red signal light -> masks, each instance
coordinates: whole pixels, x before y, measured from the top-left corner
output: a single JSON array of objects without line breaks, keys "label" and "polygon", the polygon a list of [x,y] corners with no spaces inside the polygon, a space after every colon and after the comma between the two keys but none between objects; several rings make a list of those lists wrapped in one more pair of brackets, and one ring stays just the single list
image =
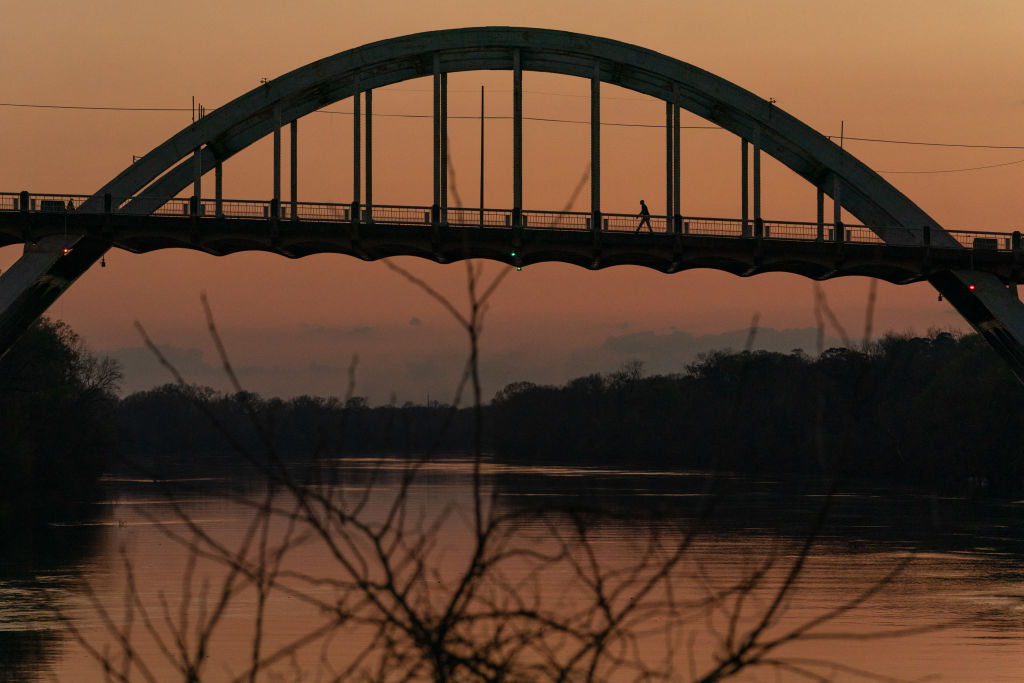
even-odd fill
[{"label": "red signal light", "polygon": [[969,290],[973,290],[975,289],[975,285],[973,284],[971,284],[968,286]]},{"label": "red signal light", "polygon": [[63,255],[67,255],[70,251],[70,248],[66,247],[64,248],[63,249]]}]

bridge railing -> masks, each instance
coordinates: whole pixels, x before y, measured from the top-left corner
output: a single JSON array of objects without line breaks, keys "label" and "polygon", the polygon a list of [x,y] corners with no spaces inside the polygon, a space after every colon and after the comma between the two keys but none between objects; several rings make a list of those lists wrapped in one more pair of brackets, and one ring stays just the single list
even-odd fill
[{"label": "bridge railing", "polygon": [[[678,227],[664,216],[650,217],[651,233],[698,235],[738,238],[760,237],[773,240],[814,241],[921,246],[927,243],[937,247],[959,245],[969,249],[991,251],[1009,251],[1014,249],[1013,234],[990,231],[950,230],[933,236],[923,227],[843,225],[841,235],[836,235],[836,227],[829,223],[763,220],[758,231],[756,221],[709,217],[680,217]],[[147,215],[174,217],[191,216],[194,211],[200,216],[233,219],[267,220],[274,217],[274,203],[270,201],[204,198],[196,202],[189,198],[148,199],[160,205]],[[90,195],[17,193],[0,193],[0,212],[25,211],[43,213],[81,212]],[[512,210],[450,207],[438,215],[442,225],[453,227],[510,228],[513,224]],[[359,222],[397,225],[432,225],[434,217],[430,207],[398,205],[375,205],[370,209],[360,207]],[[524,210],[521,214],[521,226],[525,229],[588,231],[593,230],[591,213],[581,212]],[[350,222],[353,217],[350,203],[298,202],[295,206],[294,218],[311,222]],[[640,226],[640,217],[635,214],[608,213],[601,216],[600,232],[635,232]],[[110,209],[116,213],[134,213],[130,207],[131,198],[112,197]],[[277,219],[292,220],[292,203],[285,201],[277,208]],[[88,213],[104,213],[103,202],[90,205]]]}]

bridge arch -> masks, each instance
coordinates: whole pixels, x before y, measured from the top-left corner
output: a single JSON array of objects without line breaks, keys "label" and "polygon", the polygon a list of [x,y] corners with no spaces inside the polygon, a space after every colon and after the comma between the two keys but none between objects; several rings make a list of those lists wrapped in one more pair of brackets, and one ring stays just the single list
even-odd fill
[{"label": "bridge arch", "polygon": [[[153,149],[97,191],[84,208],[98,210],[105,195],[128,199],[120,210],[147,216],[194,181],[194,150],[198,150],[201,169],[211,169],[277,129],[323,107],[365,91],[434,74],[436,63],[443,73],[478,70],[512,70],[517,58],[522,70],[592,78],[670,102],[701,117],[746,140],[757,140],[758,147],[829,196],[838,184],[840,205],[868,226],[904,227],[906,232],[888,230],[878,235],[891,244],[918,242],[923,226],[930,226],[932,245],[959,246],[929,215],[869,167],[779,107],[722,78],[687,63],[641,47],[601,37],[544,29],[505,27],[480,27],[424,32],[376,42],[332,55],[273,79],[206,115]],[[947,270],[928,279],[980,333],[984,334],[1010,363],[1018,377],[1024,378],[1024,308],[1013,291],[992,274]],[[52,263],[17,263],[0,280],[0,353],[10,345],[4,328],[18,327],[37,316],[111,245],[94,240],[88,249],[79,249],[78,263],[53,277]]]}]

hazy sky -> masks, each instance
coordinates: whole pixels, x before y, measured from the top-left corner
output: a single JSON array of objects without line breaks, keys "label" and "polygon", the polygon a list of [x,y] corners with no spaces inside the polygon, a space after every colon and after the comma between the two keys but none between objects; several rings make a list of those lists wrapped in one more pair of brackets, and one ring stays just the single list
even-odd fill
[{"label": "hazy sky", "polygon": [[[571,30],[632,42],[697,65],[765,97],[823,133],[868,138],[1011,146],[1019,149],[965,149],[847,141],[847,147],[948,228],[1018,230],[1024,223],[1024,156],[1023,2],[1007,1],[691,1],[614,3],[565,1],[326,2],[96,0],[87,4],[41,0],[4,7],[2,103],[185,108],[186,112],[117,112],[0,107],[0,191],[92,193],[128,164],[191,122],[191,97],[211,109],[288,70],[364,43],[424,30],[480,25],[517,25]],[[342,392],[352,354],[359,354],[357,390],[375,400],[445,398],[466,349],[458,331],[442,308],[381,264],[321,254],[296,261],[262,252],[217,258],[181,249],[143,255],[111,251],[105,268],[93,267],[49,312],[70,322],[96,350],[114,351],[126,361],[130,389],[162,380],[139,354],[138,320],[196,381],[215,383],[217,373],[198,298],[206,290],[232,355],[252,390],[285,394]],[[814,348],[814,288],[807,279],[779,274],[743,278],[708,270],[666,275],[633,267],[592,271],[548,263],[510,274],[492,301],[483,343],[488,360],[488,393],[514,378],[557,382],[588,371],[607,371],[631,357],[643,358],[651,369],[670,370],[708,344],[741,344],[745,330],[756,313],[762,327],[795,331],[766,342]],[[603,209],[632,213],[643,196],[657,214],[664,197],[663,129],[605,127],[603,134]],[[524,201],[528,208],[564,208],[587,165],[587,125],[526,122]],[[351,202],[351,102],[342,101],[300,121],[300,200]],[[683,214],[737,217],[739,210],[739,143],[730,133],[696,129],[683,134]],[[375,122],[375,202],[430,204],[430,120],[381,118]],[[957,314],[926,285],[881,285],[874,324],[876,331],[964,327]],[[587,82],[529,73],[524,76],[526,115],[587,120]],[[769,159],[765,164],[763,197],[765,218],[812,219],[815,190]],[[450,79],[450,115],[476,115],[480,84],[486,85],[489,114],[508,114],[512,108],[509,72],[454,74]],[[225,164],[225,196],[269,199],[272,185],[271,147],[265,140]],[[487,205],[511,205],[511,124],[488,123]],[[451,150],[460,196],[476,204],[478,131],[474,122],[452,121]],[[852,337],[862,335],[868,280],[846,278],[822,284],[828,299]],[[664,105],[627,91],[604,87],[603,120],[660,124]],[[376,113],[430,113],[429,81],[405,82],[375,93]],[[400,259],[401,264],[463,302],[464,267]],[[0,270],[16,260],[21,248],[0,249]],[[585,209],[590,195],[585,190],[573,208]],[[994,169],[935,173],[998,164]]]}]

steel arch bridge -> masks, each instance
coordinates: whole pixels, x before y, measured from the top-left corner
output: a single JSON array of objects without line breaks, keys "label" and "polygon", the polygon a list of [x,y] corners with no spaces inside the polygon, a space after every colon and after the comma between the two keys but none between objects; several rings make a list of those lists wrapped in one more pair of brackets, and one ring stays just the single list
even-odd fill
[{"label": "steel arch bridge", "polygon": [[[372,43],[316,61],[266,83],[209,113],[153,149],[89,197],[33,200],[24,191],[0,208],[0,243],[25,242],[25,254],[0,277],[0,353],[5,353],[27,327],[113,245],[135,251],[186,245],[220,254],[246,249],[264,249],[292,256],[335,250],[369,259],[409,253],[441,261],[470,257],[497,258],[514,264],[556,259],[596,267],[634,262],[671,272],[691,267],[715,267],[745,275],[775,269],[821,278],[858,273],[902,283],[927,279],[1005,359],[1018,377],[1024,380],[1024,309],[1015,292],[1019,266],[1024,260],[1019,233],[1001,249],[991,236],[969,238],[949,232],[874,171],[822,135],[768,101],[720,77],[651,50],[605,38],[547,29],[484,27],[425,32]],[[545,235],[522,205],[522,71],[545,72],[586,78],[591,82],[591,211],[571,236]],[[513,72],[513,206],[498,223],[491,223],[481,206],[478,221],[461,219],[447,201],[447,73],[477,70],[507,70]],[[666,211],[663,236],[614,234],[600,204],[600,85],[607,82],[666,102]],[[376,88],[431,75],[434,81],[434,201],[431,207],[390,223],[407,230],[402,238],[387,230],[372,202],[371,93]],[[742,142],[743,214],[729,243],[698,244],[679,210],[679,112],[683,108],[738,136]],[[312,232],[295,229],[310,222],[296,201],[295,142],[297,119],[350,96],[355,102],[353,203],[325,221],[347,226],[345,237],[326,236],[322,225]],[[760,153],[769,154],[818,189],[818,221],[805,243],[777,248],[760,213]],[[222,163],[269,134],[275,141],[274,199],[262,214],[224,226],[232,218],[220,194]],[[280,135],[286,125],[293,133],[291,205],[281,205]],[[216,172],[216,199],[210,212],[200,192],[202,175],[210,169]],[[166,216],[166,205],[193,185],[193,198],[174,219]],[[839,219],[842,208],[862,222],[859,241]],[[360,100],[365,101],[366,160],[360,167]],[[824,196],[832,198],[834,220],[825,239]],[[753,213],[749,214],[750,156],[753,168]],[[452,228],[463,228],[458,240],[448,234]]]}]

